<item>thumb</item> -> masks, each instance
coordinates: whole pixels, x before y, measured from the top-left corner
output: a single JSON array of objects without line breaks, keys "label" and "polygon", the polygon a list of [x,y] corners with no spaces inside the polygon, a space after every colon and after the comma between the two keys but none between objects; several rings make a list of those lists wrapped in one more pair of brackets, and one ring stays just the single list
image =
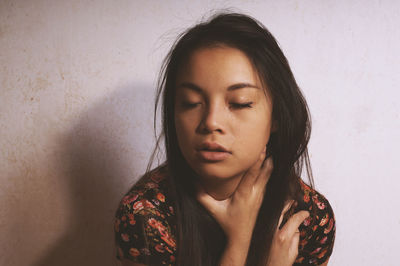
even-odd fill
[{"label": "thumb", "polygon": [[291,250],[291,254],[292,254],[296,255],[293,257],[297,257],[298,253],[299,246],[300,234],[299,230],[298,229],[293,236],[290,245],[289,249]]}]

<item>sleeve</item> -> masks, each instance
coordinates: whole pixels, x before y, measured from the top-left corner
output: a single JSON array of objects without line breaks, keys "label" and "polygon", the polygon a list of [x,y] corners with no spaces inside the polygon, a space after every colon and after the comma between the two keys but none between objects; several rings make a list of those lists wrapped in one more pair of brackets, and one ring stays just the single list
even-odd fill
[{"label": "sleeve", "polygon": [[148,260],[147,256],[149,256],[150,252],[148,247],[147,238],[144,227],[144,221],[143,217],[137,214],[134,214],[133,210],[121,203],[121,204],[117,211],[115,219],[115,224],[114,229],[117,252],[116,256],[118,260],[127,259],[136,262],[140,263],[147,264]]},{"label": "sleeve", "polygon": [[116,257],[120,260],[125,259],[140,263],[147,265],[169,265],[175,258],[173,248],[175,244],[174,240],[171,236],[169,227],[161,216],[159,210],[146,199],[142,199],[128,204],[121,203],[116,213],[114,230],[117,252]]},{"label": "sleeve", "polygon": [[317,192],[316,192],[311,195],[310,207],[308,209],[310,212],[311,216],[302,223],[299,228],[300,232],[299,253],[294,265],[319,265],[327,261],[332,253],[335,239],[336,226],[334,214],[331,206],[325,197]]}]

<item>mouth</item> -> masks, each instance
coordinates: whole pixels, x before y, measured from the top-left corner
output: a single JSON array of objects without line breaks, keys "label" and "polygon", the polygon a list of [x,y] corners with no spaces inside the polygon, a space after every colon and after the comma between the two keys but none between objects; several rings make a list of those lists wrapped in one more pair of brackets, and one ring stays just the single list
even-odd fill
[{"label": "mouth", "polygon": [[205,142],[198,146],[197,148],[198,154],[201,159],[208,162],[213,162],[222,161],[228,158],[231,154],[232,153],[223,146],[217,143],[213,142]]}]

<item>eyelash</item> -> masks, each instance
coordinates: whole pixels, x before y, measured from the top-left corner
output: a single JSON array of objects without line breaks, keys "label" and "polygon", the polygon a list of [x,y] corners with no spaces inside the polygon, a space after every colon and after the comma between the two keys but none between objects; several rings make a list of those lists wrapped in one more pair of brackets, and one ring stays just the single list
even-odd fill
[{"label": "eyelash", "polygon": [[231,107],[232,106],[237,109],[252,108],[252,106],[253,102],[249,102],[241,104],[237,103],[231,103]]},{"label": "eyelash", "polygon": [[[253,102],[249,102],[245,103],[242,103],[244,104],[238,103],[230,103],[231,106],[235,109],[241,109],[248,108],[252,108],[252,106]],[[181,105],[185,108],[189,108],[188,109],[196,107],[199,103],[193,103],[185,102]]]},{"label": "eyelash", "polygon": [[183,102],[182,105],[183,108],[190,109],[195,107],[200,103],[195,103]]}]

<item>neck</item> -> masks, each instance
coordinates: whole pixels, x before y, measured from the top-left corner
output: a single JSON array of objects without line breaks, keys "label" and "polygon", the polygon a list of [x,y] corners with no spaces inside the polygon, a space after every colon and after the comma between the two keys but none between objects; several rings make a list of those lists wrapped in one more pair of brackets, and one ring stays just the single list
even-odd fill
[{"label": "neck", "polygon": [[206,178],[200,178],[200,182],[203,187],[207,193],[215,199],[218,200],[224,200],[230,197],[236,190],[244,174],[240,174],[240,175],[229,178],[224,179]]}]

